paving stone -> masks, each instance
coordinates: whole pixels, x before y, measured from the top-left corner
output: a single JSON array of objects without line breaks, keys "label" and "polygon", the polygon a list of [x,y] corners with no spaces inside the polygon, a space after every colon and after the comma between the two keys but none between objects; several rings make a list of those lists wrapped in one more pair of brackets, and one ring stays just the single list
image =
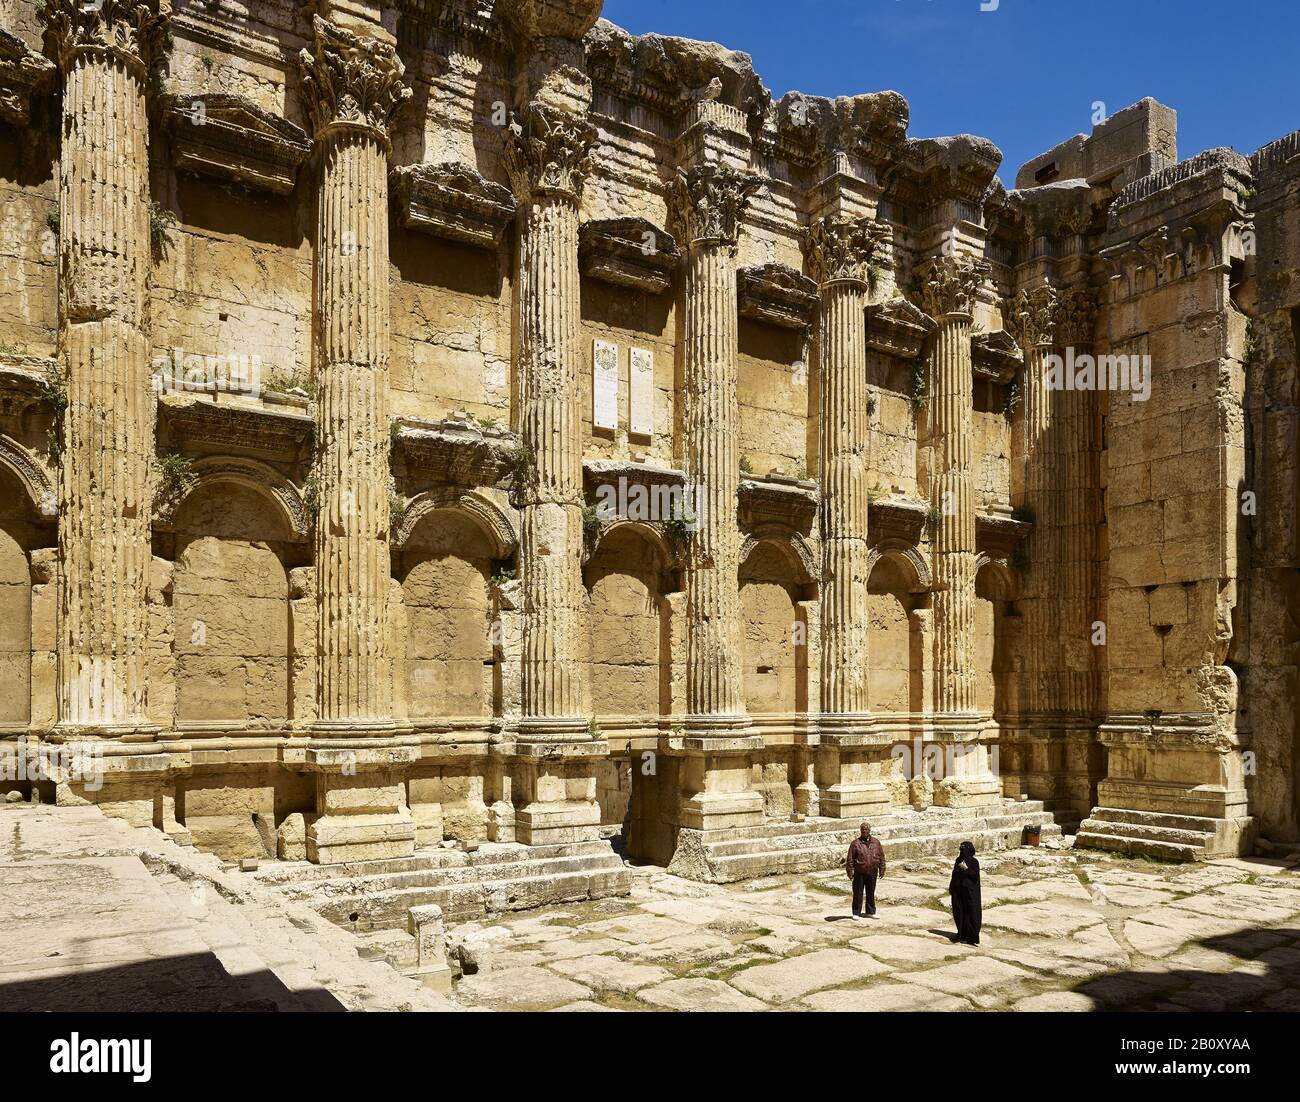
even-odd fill
[{"label": "paving stone", "polygon": [[811,994],[802,1000],[803,1004],[816,1011],[862,1013],[968,1011],[973,1007],[964,998],[903,983],[881,982],[868,987],[831,990]]},{"label": "paving stone", "polygon": [[1017,933],[1050,936],[1063,936],[1100,922],[1102,916],[1091,906],[1047,901],[1039,903],[1005,905],[984,910],[983,921],[986,927],[1007,929]]},{"label": "paving stone", "polygon": [[517,1010],[544,1009],[590,998],[591,989],[542,967],[502,968],[502,970],[463,978],[455,989],[456,997],[467,1002]]},{"label": "paving stone", "polygon": [[668,979],[670,973],[659,967],[623,961],[611,956],[591,956],[574,959],[554,961],[551,966],[554,970],[598,991],[612,991],[622,994],[631,994],[643,987]]},{"label": "paving stone", "polygon": [[1055,991],[1028,996],[1013,1003],[1011,1009],[1018,1012],[1090,1012],[1098,1009],[1096,1002],[1085,994],[1069,991]]},{"label": "paving stone", "polygon": [[694,932],[692,926],[674,919],[648,914],[631,914],[588,924],[585,929],[623,942],[635,944],[658,942],[670,937]]},{"label": "paving stone", "polygon": [[745,947],[731,942],[720,936],[700,933],[677,935],[661,942],[642,944],[613,943],[617,948],[613,950],[619,957],[646,963],[668,964],[705,963],[724,959],[745,951]]},{"label": "paving stone", "polygon": [[989,957],[973,956],[958,962],[927,970],[903,974],[899,979],[956,995],[992,994],[1036,978],[1033,973]]},{"label": "paving stone", "polygon": [[743,994],[723,981],[701,978],[684,978],[670,981],[642,990],[637,997],[644,1003],[670,1010],[709,1012],[759,1011],[767,1009],[766,1003]]},{"label": "paving stone", "polygon": [[879,960],[907,964],[926,964],[951,959],[955,960],[976,951],[973,947],[951,942],[941,938],[881,933],[863,936],[850,942],[851,947],[868,953]]},{"label": "paving stone", "polygon": [[852,949],[830,948],[815,951],[779,962],[752,967],[731,976],[729,982],[738,989],[771,1003],[784,1003],[816,990],[851,983],[893,970],[870,956]]},{"label": "paving stone", "polygon": [[550,1012],[620,1012],[617,1008],[609,1007],[590,1001],[584,1000],[552,1008]]}]

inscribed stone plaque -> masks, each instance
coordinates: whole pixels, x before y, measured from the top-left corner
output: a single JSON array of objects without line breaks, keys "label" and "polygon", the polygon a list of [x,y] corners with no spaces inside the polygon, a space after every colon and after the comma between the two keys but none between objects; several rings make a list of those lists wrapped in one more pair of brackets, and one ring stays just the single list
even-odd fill
[{"label": "inscribed stone plaque", "polygon": [[612,430],[618,427],[618,396],[619,382],[618,359],[618,345],[597,339],[593,343],[593,427],[600,429]]},{"label": "inscribed stone plaque", "polygon": [[650,350],[633,348],[630,355],[629,431],[633,434],[648,437],[653,435],[653,404],[654,396],[653,373],[653,354]]}]

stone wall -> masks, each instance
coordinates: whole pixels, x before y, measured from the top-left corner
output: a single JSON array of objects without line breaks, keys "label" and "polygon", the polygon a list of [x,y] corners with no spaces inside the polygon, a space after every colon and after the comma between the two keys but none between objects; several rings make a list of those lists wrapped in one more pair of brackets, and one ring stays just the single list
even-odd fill
[{"label": "stone wall", "polygon": [[[6,6],[0,42],[0,541],[0,736],[104,747],[104,785],[57,777],[60,801],[90,800],[233,857],[278,850],[302,822],[311,860],[398,856],[440,840],[581,843],[630,817],[637,855],[668,863],[681,831],[725,831],[805,814],[850,818],[909,800],[890,751],[921,737],[968,756],[935,790],[935,801],[959,807],[1027,794],[1083,828],[1082,842],[1180,856],[1297,839],[1294,592],[1297,197],[1293,135],[1247,159],[1221,150],[1178,162],[1173,111],[1147,99],[1024,165],[1010,193],[995,178],[1001,155],[985,138],[912,138],[901,95],[773,98],[745,55],[679,38],[631,35],[599,19],[599,0],[300,5],[49,0],[42,12]],[[1050,365],[1083,357],[1150,356],[1149,390],[1062,387]]]}]

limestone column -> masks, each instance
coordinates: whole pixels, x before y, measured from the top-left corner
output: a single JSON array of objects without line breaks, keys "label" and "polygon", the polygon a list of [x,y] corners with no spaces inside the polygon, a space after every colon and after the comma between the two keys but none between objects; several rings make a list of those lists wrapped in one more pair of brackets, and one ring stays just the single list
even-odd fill
[{"label": "limestone column", "polygon": [[934,339],[929,406],[934,450],[931,506],[936,518],[932,528],[934,641],[935,735],[939,741],[964,747],[936,789],[936,804],[981,803],[995,793],[998,786],[987,769],[987,752],[976,737],[973,664],[976,557],[977,553],[973,479],[972,376],[971,329],[975,296],[989,268],[986,263],[956,254],[929,260],[921,272],[921,293],[925,307],[939,325]]},{"label": "limestone column", "polygon": [[870,567],[868,539],[867,454],[869,435],[865,319],[869,269],[889,231],[870,219],[832,216],[813,220],[805,245],[810,273],[820,286],[820,454],[822,578],[819,778],[822,782],[821,813],[833,817],[858,817],[889,805],[880,755],[869,751],[867,586]]},{"label": "limestone column", "polygon": [[146,723],[146,579],[151,556],[151,473],[155,400],[150,387],[147,282],[151,266],[146,91],[150,61],[165,29],[168,6],[159,0],[103,0],[91,7],[80,0],[48,0],[38,11],[56,48],[63,82],[59,198],[60,227],[59,356],[66,381],[68,402],[63,421],[64,449],[60,470],[58,686],[59,710],[57,738],[86,734],[117,736],[155,730]]},{"label": "limestone column", "polygon": [[741,639],[742,625],[738,579],[741,540],[737,516],[739,477],[737,375],[737,244],[744,211],[759,182],[757,178],[717,162],[704,162],[679,171],[672,198],[685,256],[683,329],[682,458],[695,526],[686,551],[686,732],[681,826],[704,829],[762,822],[762,796],[750,789],[748,753],[755,749],[742,699]]},{"label": "limestone column", "polygon": [[604,741],[590,736],[586,718],[586,642],[582,633],[583,445],[579,389],[580,278],[578,252],[579,201],[595,131],[582,112],[534,100],[516,120],[507,149],[507,167],[519,202],[517,314],[519,428],[525,461],[516,474],[516,490],[521,509],[520,567],[523,602],[522,712],[516,745],[521,757],[524,804],[518,812],[517,837],[527,844],[578,841],[596,837],[599,823],[593,760],[604,753]]},{"label": "limestone column", "polygon": [[1051,737],[1048,714],[1059,710],[1060,634],[1060,582],[1058,504],[1061,488],[1059,427],[1053,415],[1058,394],[1048,388],[1048,357],[1053,353],[1059,310],[1056,291],[1045,284],[1030,291],[1020,291],[1010,308],[1005,326],[1017,337],[1024,355],[1023,418],[1024,503],[1033,515],[1033,527],[1028,540],[1029,564],[1023,578],[1020,603],[1023,619],[1022,723],[1028,728],[1020,757],[1018,785],[1031,797],[1051,799],[1053,780],[1047,767],[1047,744]]},{"label": "limestone column", "polygon": [[317,735],[350,742],[315,746],[310,763],[317,769],[317,820],[308,831],[308,858],[321,861],[398,856],[413,850],[414,828],[397,769],[412,753],[364,741],[394,731],[390,667],[386,651],[389,550],[387,377],[390,345],[387,170],[391,120],[411,93],[402,83],[404,68],[390,42],[358,36],[316,16],[314,49],[302,51],[303,91],[317,144],[318,170],[314,331],[316,389],[318,510],[315,528],[317,595]]}]

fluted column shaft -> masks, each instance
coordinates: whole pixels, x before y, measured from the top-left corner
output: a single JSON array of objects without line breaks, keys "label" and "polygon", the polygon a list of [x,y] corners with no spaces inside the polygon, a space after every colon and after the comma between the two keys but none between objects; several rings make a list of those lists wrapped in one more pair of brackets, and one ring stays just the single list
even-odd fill
[{"label": "fluted column shaft", "polygon": [[1059,535],[1056,504],[1061,485],[1057,433],[1053,418],[1055,393],[1047,388],[1047,357],[1052,353],[1051,345],[1032,340],[1025,348],[1024,426],[1026,455],[1025,496],[1033,515],[1028,569],[1023,592],[1025,659],[1025,710],[1035,715],[1060,708],[1055,686],[1058,667],[1060,608],[1057,594]]},{"label": "fluted column shaft", "polygon": [[690,716],[726,716],[743,714],[741,659],[741,618],[738,579],[740,542],[736,505],[739,481],[737,374],[737,277],[734,245],[704,240],[690,247],[686,264],[684,331],[684,462],[686,483],[692,495],[697,527],[687,555],[687,711]]},{"label": "fluted column shaft", "polygon": [[139,55],[87,45],[68,49],[61,58],[64,76],[59,200],[61,253],[59,353],[66,379],[68,402],[63,421],[64,449],[60,472],[59,726],[68,729],[133,729],[145,724],[146,579],[150,560],[151,476],[154,419],[146,309],[150,253],[146,68]]},{"label": "fluted column shaft", "polygon": [[318,209],[317,258],[317,446],[318,512],[315,547],[318,601],[318,700],[321,724],[391,724],[391,679],[386,650],[389,541],[387,376],[389,363],[389,316],[387,158],[380,136],[368,128],[339,126],[324,134]]},{"label": "fluted column shaft", "polygon": [[533,465],[522,500],[521,535],[523,607],[523,711],[525,718],[579,717],[583,712],[585,660],[581,630],[582,586],[582,445],[578,379],[580,287],[578,260],[578,205],[573,193],[550,192],[537,195],[522,211],[519,244],[519,346],[522,392],[521,435]]},{"label": "fluted column shaft", "polygon": [[868,708],[868,656],[867,589],[869,566],[866,454],[869,430],[864,314],[866,285],[854,279],[837,279],[822,285],[821,330],[821,455],[823,592],[822,599],[821,712],[833,714],[865,713]]},{"label": "fluted column shaft", "polygon": [[974,680],[973,671],[976,547],[973,477],[971,315],[952,312],[940,318],[935,341],[931,405],[935,463],[933,504],[939,511],[933,534],[935,670],[936,712],[943,714],[966,713],[974,711]]},{"label": "fluted column shaft", "polygon": [[[1093,447],[1093,427],[1096,416],[1097,393],[1092,391],[1059,392],[1061,428],[1060,437],[1064,463],[1060,497],[1060,561],[1063,593],[1059,629],[1062,642],[1062,655],[1059,691],[1061,708],[1073,715],[1088,716],[1099,712],[1098,679],[1095,668],[1097,649],[1091,642],[1095,600],[1096,543],[1100,526],[1099,452]],[[1076,356],[1091,352],[1089,340],[1074,343]]]}]

